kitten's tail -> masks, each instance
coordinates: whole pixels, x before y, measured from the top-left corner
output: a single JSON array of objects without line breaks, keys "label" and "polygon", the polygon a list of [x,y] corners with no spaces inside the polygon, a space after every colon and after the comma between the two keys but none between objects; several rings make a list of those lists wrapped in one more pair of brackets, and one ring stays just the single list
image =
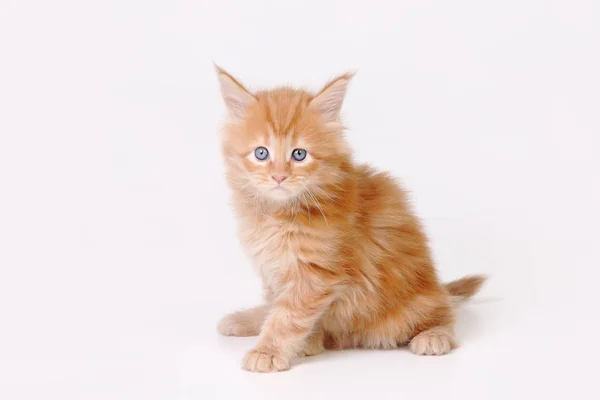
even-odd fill
[{"label": "kitten's tail", "polygon": [[446,289],[452,297],[452,301],[455,306],[460,304],[468,299],[478,292],[485,281],[486,281],[487,277],[482,275],[471,275],[448,283],[444,285]]}]

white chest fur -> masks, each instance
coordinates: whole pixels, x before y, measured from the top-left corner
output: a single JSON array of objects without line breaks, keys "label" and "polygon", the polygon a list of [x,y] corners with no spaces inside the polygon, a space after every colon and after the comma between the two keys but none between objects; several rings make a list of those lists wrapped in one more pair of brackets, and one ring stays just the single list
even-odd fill
[{"label": "white chest fur", "polygon": [[275,294],[279,293],[283,285],[282,277],[286,271],[296,266],[298,258],[294,250],[293,241],[296,230],[294,226],[288,222],[281,221],[271,217],[266,217],[261,220],[253,218],[242,219],[240,228],[241,237],[249,256],[253,259],[257,267],[265,285],[268,288]]}]

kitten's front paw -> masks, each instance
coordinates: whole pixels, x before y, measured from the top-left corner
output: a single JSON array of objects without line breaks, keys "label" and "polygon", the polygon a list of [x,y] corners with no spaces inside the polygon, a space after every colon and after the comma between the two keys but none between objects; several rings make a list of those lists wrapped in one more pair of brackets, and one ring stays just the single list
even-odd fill
[{"label": "kitten's front paw", "polygon": [[244,317],[243,313],[233,313],[227,315],[220,320],[217,326],[218,332],[226,336],[235,336],[240,337],[251,336],[255,336],[259,334],[259,330],[254,322]]},{"label": "kitten's front paw", "polygon": [[289,362],[280,356],[261,350],[254,349],[247,353],[243,361],[243,369],[253,372],[277,372],[287,370],[290,368]]}]

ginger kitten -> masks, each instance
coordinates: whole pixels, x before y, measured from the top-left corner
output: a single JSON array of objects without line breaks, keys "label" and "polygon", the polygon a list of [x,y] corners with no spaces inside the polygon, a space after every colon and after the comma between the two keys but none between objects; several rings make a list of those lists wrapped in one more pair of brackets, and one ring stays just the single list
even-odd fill
[{"label": "ginger kitten", "polygon": [[361,348],[394,348],[405,345],[417,355],[442,355],[455,347],[453,304],[470,297],[478,291],[485,278],[481,276],[471,276],[443,285],[438,281],[425,235],[418,220],[408,206],[405,193],[393,178],[366,165],[354,164],[340,121],[340,112],[351,74],[340,75],[315,94],[286,87],[251,93],[229,74],[217,67],[221,90],[229,116],[222,133],[222,148],[227,170],[227,178],[233,192],[233,204],[239,220],[242,240],[248,253],[255,263],[264,283],[265,305],[225,316],[218,324],[220,334],[236,336],[260,336],[256,348],[247,353],[242,368],[259,372],[273,372],[289,369],[293,358],[318,354],[325,349]]}]

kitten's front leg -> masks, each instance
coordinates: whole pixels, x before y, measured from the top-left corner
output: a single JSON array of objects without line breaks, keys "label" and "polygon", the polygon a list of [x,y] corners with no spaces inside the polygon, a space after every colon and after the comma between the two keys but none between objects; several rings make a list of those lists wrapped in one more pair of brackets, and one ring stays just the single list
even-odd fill
[{"label": "kitten's front leg", "polygon": [[259,335],[262,326],[266,318],[269,308],[270,307],[266,305],[265,305],[229,314],[222,318],[217,325],[217,329],[222,335],[229,336],[255,336]]},{"label": "kitten's front leg", "polygon": [[309,277],[303,276],[289,286],[277,299],[262,328],[258,346],[246,355],[243,364],[244,369],[256,372],[275,372],[289,369],[291,361],[306,348],[306,341],[321,315],[334,299],[333,285],[329,284],[321,277],[317,275]]}]

